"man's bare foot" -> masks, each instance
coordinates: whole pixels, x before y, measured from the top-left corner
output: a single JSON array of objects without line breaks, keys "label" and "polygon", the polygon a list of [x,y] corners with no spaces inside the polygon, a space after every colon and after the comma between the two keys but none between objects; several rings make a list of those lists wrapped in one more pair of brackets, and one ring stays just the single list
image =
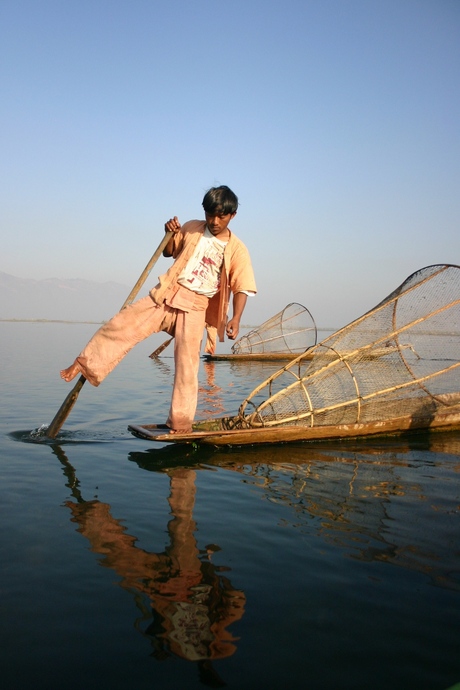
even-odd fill
[{"label": "man's bare foot", "polygon": [[67,368],[60,371],[60,375],[62,379],[68,382],[72,381],[81,371],[77,361],[75,360],[72,365]]},{"label": "man's bare foot", "polygon": [[170,429],[169,433],[172,435],[177,434],[191,434],[193,431],[192,427],[185,429]]}]

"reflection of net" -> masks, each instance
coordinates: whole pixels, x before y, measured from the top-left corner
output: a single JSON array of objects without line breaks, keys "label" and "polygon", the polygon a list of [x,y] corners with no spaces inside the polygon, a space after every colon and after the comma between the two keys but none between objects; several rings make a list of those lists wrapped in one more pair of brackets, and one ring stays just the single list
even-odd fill
[{"label": "reflection of net", "polygon": [[255,389],[242,404],[237,417],[228,421],[231,428],[266,427],[285,425],[319,426],[389,421],[410,415],[413,419],[429,417],[439,411],[460,402],[460,362],[459,358],[460,330],[460,266],[434,265],[417,271],[381,303],[358,319],[335,333],[273,374]]},{"label": "reflection of net", "polygon": [[290,303],[280,312],[255,329],[246,334],[236,341],[232,348],[233,354],[289,353],[299,353],[316,344],[316,325],[310,312],[302,305],[295,303]]}]

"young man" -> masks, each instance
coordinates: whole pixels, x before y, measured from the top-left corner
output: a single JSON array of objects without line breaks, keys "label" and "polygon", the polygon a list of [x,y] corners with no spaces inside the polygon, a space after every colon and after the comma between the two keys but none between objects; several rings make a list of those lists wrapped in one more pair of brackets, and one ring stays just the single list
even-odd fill
[{"label": "young man", "polygon": [[[236,214],[238,206],[238,198],[226,185],[209,189],[202,202],[205,213],[205,221],[192,220],[182,226],[176,216],[165,223],[165,230],[174,232],[163,253],[166,257],[172,256],[175,260],[167,272],[159,278],[159,284],[145,297],[126,307],[99,329],[70,367],[61,371],[61,377],[68,382],[81,373],[93,386],[98,386],[107,375],[136,344],[155,332],[164,331],[175,337],[174,355],[175,369],[173,392],[167,424],[172,433],[190,433],[196,409],[198,392],[198,374],[201,344],[204,327],[208,330],[206,352],[213,353],[217,337],[223,342],[225,332],[230,339],[236,339],[248,295],[257,293],[250,257],[246,247],[230,230],[229,224]],[[227,321],[230,293],[233,293],[233,316]]]}]

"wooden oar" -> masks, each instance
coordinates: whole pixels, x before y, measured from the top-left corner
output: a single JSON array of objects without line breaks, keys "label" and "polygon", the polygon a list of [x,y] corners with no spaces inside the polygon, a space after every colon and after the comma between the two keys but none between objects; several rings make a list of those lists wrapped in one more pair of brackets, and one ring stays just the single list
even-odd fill
[{"label": "wooden oar", "polygon": [[[85,376],[81,375],[74,387],[65,399],[45,433],[48,438],[55,438],[71,411],[78,397],[80,391],[86,380]],[[173,234],[172,232],[167,232],[136,283],[121,308],[121,310],[133,301],[147,278],[150,272],[165,248]]]},{"label": "wooden oar", "polygon": [[161,354],[172,341],[175,337],[172,337],[167,340],[161,345],[153,352],[149,355],[149,358],[155,359],[156,358]]}]

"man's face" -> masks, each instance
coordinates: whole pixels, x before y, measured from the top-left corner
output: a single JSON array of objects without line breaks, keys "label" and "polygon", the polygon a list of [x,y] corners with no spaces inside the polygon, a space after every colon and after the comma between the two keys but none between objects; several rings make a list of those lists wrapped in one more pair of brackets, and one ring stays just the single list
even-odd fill
[{"label": "man's face", "polygon": [[228,232],[227,228],[229,223],[234,217],[237,213],[229,214],[224,214],[213,212],[211,213],[205,212],[206,223],[209,230],[214,237],[219,237],[219,235],[228,236]]}]

